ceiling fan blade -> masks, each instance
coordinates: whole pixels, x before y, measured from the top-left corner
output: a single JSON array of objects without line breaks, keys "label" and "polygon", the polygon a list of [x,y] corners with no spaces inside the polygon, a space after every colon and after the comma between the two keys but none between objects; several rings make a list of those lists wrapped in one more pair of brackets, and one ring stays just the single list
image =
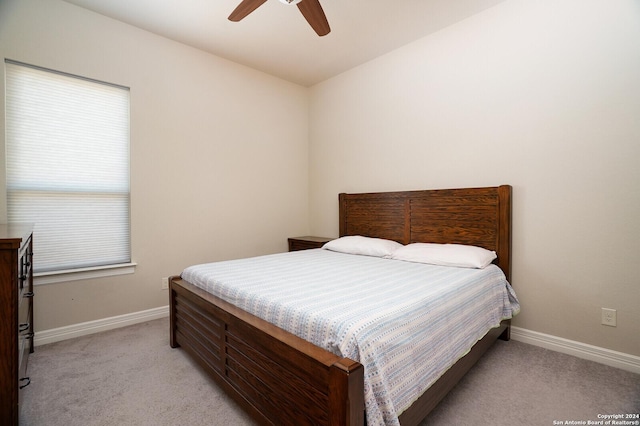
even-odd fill
[{"label": "ceiling fan blade", "polygon": [[265,0],[243,0],[229,16],[228,18],[230,21],[237,22],[244,18],[264,3],[267,1]]},{"label": "ceiling fan blade", "polygon": [[329,24],[322,8],[318,0],[303,0],[297,5],[302,14],[310,25],[319,36],[323,36],[331,32]]}]

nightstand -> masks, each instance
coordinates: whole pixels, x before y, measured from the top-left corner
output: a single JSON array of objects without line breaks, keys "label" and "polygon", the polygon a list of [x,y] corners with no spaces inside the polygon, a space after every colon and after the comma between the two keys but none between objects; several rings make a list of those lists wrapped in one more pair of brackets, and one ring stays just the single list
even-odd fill
[{"label": "nightstand", "polygon": [[309,249],[320,248],[327,242],[333,240],[333,238],[320,237],[310,236],[304,236],[298,237],[288,238],[289,252],[293,251],[304,250]]}]

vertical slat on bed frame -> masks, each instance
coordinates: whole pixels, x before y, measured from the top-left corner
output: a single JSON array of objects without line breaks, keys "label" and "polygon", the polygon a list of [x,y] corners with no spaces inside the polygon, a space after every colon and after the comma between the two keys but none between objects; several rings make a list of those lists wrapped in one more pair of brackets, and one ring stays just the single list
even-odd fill
[{"label": "vertical slat on bed frame", "polygon": [[498,258],[499,265],[505,274],[507,279],[511,284],[511,265],[512,255],[511,251],[512,241],[512,187],[508,185],[501,185],[498,189],[500,204],[499,208],[500,216],[500,236]]}]

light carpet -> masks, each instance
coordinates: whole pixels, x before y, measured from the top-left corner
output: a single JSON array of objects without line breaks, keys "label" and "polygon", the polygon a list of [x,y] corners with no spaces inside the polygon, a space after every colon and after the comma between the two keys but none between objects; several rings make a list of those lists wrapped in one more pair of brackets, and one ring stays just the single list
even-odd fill
[{"label": "light carpet", "polygon": [[[252,420],[191,361],[182,349],[170,349],[167,318],[37,347],[29,359],[28,373],[32,384],[25,388],[21,421],[22,426],[59,425],[71,426],[204,425],[253,425]],[[498,341],[421,425],[484,425],[501,426],[521,425],[544,426],[567,422],[599,421],[598,415],[640,413],[640,375],[515,341]]]}]

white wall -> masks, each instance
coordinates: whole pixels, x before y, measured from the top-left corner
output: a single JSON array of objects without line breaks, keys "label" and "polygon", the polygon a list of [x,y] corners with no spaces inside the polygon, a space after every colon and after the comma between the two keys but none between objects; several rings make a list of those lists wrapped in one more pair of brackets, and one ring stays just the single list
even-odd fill
[{"label": "white wall", "polygon": [[[194,263],[282,251],[287,250],[286,237],[308,233],[308,90],[301,87],[151,34],[58,0],[0,0],[0,57],[11,59],[131,87],[131,217],[133,261],[138,263],[135,274],[131,275],[37,286],[35,302],[35,330],[43,330],[168,305],[168,292],[161,289],[161,277],[180,273],[183,268]],[[4,166],[4,99],[0,103],[0,147]],[[0,221],[6,220],[5,196],[0,192]],[[0,65],[0,96],[4,96],[4,65]],[[4,192],[4,171],[0,185]]]},{"label": "white wall", "polygon": [[[337,193],[344,192],[419,189],[507,184],[514,185],[514,242],[513,283],[524,305],[516,326],[640,356],[640,282],[634,269],[640,250],[640,173],[637,167],[640,151],[640,3],[633,0],[511,0],[307,90],[56,0],[0,0],[0,56],[132,87],[132,258],[139,264],[134,275],[48,285],[36,287],[36,329],[41,330],[167,305],[167,292],[160,290],[160,278],[177,272],[190,263],[286,250],[286,236],[308,233],[337,236]],[[618,328],[600,326],[600,307],[618,309]],[[0,153],[4,156],[4,102],[0,102]],[[0,221],[6,218],[5,197],[0,192]],[[276,113],[285,109],[299,115],[293,118]],[[0,173],[0,191],[4,191],[4,173]],[[5,93],[2,67],[0,94]]]},{"label": "white wall", "polygon": [[[640,356],[640,281],[636,267],[640,246],[640,2],[632,0],[510,0],[316,86],[311,91],[310,166],[310,208],[312,232],[316,235],[337,236],[337,193],[348,192],[442,188],[510,184],[514,186],[513,283],[522,303],[522,311],[513,324],[524,328]],[[617,308],[618,326],[613,328],[600,325],[600,307]]]}]

